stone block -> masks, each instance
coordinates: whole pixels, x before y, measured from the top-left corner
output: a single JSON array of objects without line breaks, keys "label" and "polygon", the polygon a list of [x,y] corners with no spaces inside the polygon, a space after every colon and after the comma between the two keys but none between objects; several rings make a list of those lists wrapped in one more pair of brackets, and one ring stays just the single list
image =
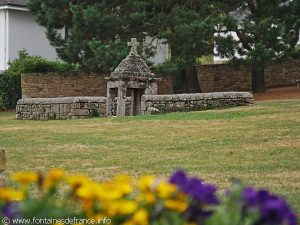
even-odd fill
[{"label": "stone block", "polygon": [[83,116],[88,117],[89,115],[89,110],[87,109],[75,109],[74,112],[74,116],[80,117]]}]

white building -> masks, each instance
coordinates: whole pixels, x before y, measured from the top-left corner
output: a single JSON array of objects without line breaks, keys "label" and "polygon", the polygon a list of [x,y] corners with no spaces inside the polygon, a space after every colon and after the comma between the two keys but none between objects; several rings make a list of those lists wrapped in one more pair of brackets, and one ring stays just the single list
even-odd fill
[{"label": "white building", "polygon": [[51,46],[45,34],[45,29],[37,24],[27,8],[26,5],[27,0],[0,0],[0,71],[8,69],[8,62],[18,57],[18,52],[25,48],[30,55],[38,55],[50,60],[55,60],[57,57],[55,49]]}]

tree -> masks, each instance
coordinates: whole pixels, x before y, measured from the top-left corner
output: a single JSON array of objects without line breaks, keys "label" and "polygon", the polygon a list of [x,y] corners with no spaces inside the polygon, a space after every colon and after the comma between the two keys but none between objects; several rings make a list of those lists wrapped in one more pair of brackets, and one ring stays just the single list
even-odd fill
[{"label": "tree", "polygon": [[71,63],[77,63],[81,66],[83,70],[88,71],[106,72],[113,68],[125,57],[128,52],[128,48],[126,42],[131,36],[135,35],[133,32],[129,33],[127,29],[127,21],[123,19],[124,11],[127,11],[127,5],[126,1],[117,0],[107,1],[80,0],[53,0],[49,1],[39,0],[30,0],[28,4],[31,11],[35,16],[38,23],[46,28],[46,33],[51,45],[55,47],[60,58],[65,61]]},{"label": "tree", "polygon": [[168,45],[171,51],[171,55],[170,62],[166,63],[162,68],[167,73],[174,73],[179,74],[177,81],[181,87],[176,87],[182,92],[199,92],[200,90],[196,72],[194,67],[196,63],[197,58],[204,55],[213,54],[214,16],[218,14],[217,6],[216,8],[212,1],[204,0],[138,0],[136,1],[131,1],[131,7],[132,12],[131,16],[140,29],[146,32],[147,35],[156,38],[164,40]]},{"label": "tree", "polygon": [[[268,62],[272,60],[281,60],[290,56],[294,53],[299,37],[300,21],[300,0],[248,0],[244,1],[236,0],[223,1],[228,4],[223,5],[223,10],[225,14],[221,19],[218,25],[216,26],[218,34],[215,39],[219,56],[230,58],[236,60],[239,56],[246,61],[251,68],[252,76],[252,88],[253,92],[265,92],[264,70]],[[227,34],[231,32],[235,32],[237,38]],[[230,7],[225,8],[226,5]]]},{"label": "tree", "polygon": [[[128,48],[126,42],[132,37],[137,37],[140,41],[147,36],[164,40],[169,46],[171,50],[171,60],[167,64],[168,72],[176,72],[180,72],[190,85],[191,92],[199,92],[199,86],[196,74],[193,67],[198,57],[213,53],[213,33],[214,29],[212,16],[216,11],[210,1],[206,0],[131,0],[124,1],[120,0],[103,1],[81,0],[53,0],[49,1],[39,0],[30,0],[29,7],[32,12],[35,16],[38,23],[47,28],[47,36],[51,43],[56,49],[61,59],[71,63],[79,63],[83,69],[90,71],[108,71],[115,67],[119,62],[128,52]],[[144,44],[142,52],[148,55],[153,54],[153,46]]]}]

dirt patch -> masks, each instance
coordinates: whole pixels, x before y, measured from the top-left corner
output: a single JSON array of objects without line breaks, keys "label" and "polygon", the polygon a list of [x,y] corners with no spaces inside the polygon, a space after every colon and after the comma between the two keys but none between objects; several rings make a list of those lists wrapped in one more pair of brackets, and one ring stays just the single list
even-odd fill
[{"label": "dirt patch", "polygon": [[267,101],[285,99],[300,99],[300,86],[299,88],[295,87],[284,87],[282,88],[275,88],[269,89],[264,93],[254,93],[255,102],[256,101]]}]

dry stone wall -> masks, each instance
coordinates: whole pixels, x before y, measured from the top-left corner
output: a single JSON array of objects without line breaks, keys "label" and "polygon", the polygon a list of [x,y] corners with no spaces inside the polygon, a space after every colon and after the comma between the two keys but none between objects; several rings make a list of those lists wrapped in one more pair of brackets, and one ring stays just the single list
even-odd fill
[{"label": "dry stone wall", "polygon": [[165,95],[146,95],[142,96],[142,114],[165,113],[169,112],[188,111],[197,111],[218,108],[223,108],[237,106],[242,106],[251,104],[254,102],[253,95],[247,92],[214,92],[216,93],[187,94]]},{"label": "dry stone wall", "polygon": [[16,109],[16,118],[19,119],[38,120],[61,119],[74,119],[87,118],[95,116],[106,116],[106,97],[65,97],[63,98],[40,98],[22,99],[18,101]]},{"label": "dry stone wall", "polygon": [[[16,119],[23,120],[21,119],[30,120],[43,120],[66,119],[81,119],[95,117],[106,117],[107,97],[62,97],[60,98],[32,98],[22,99],[18,101],[16,109]],[[128,97],[126,99],[126,115],[130,115],[131,99],[132,98]],[[114,111],[113,115],[117,114],[116,113],[117,103],[117,98],[115,98],[112,104],[113,111]]]},{"label": "dry stone wall", "polygon": [[[80,119],[94,117],[102,117],[106,116],[106,97],[65,97],[61,98],[35,98],[19,100],[16,109],[16,119],[39,120],[62,119]],[[247,92],[218,92],[214,93],[194,94],[161,95],[143,95],[142,98],[141,108],[142,114],[162,113],[184,111],[197,111],[216,108],[222,108],[252,104],[254,100],[252,94]],[[130,97],[127,97],[126,102],[126,115],[129,115],[131,105],[131,101]],[[116,108],[116,100],[115,98],[113,108]]]}]

